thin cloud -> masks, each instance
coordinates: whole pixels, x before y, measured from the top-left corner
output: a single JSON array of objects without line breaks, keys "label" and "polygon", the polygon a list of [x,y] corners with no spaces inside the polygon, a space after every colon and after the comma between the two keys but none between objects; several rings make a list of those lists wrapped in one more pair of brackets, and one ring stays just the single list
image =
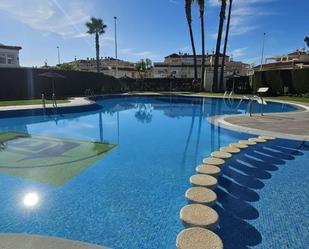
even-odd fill
[{"label": "thin cloud", "polygon": [[125,57],[127,56],[132,57],[132,56],[136,58],[136,59],[147,58],[153,59],[157,59],[158,57],[154,52],[150,51],[136,51],[131,48],[124,48],[119,50],[120,54],[121,54]]},{"label": "thin cloud", "polygon": [[242,47],[244,48],[238,48],[233,50],[231,53],[235,59],[236,58],[242,57],[246,55],[246,53],[245,53],[248,48],[246,47]]},{"label": "thin cloud", "polygon": [[[253,31],[259,28],[259,25],[256,24],[259,16],[272,15],[278,14],[275,12],[271,12],[264,6],[261,4],[265,4],[278,0],[233,0],[233,8],[231,20],[231,27],[230,36],[236,36],[243,35]],[[217,7],[221,5],[220,1],[216,0],[208,0],[208,4],[213,7]],[[215,39],[218,37],[216,33],[210,36]]]},{"label": "thin cloud", "polygon": [[170,3],[174,4],[178,4],[179,2],[175,0],[169,0]]},{"label": "thin cloud", "polygon": [[29,26],[30,28],[44,32],[55,33],[65,38],[81,37],[84,29],[84,24],[90,17],[87,6],[80,1],[66,1],[61,4],[56,0],[1,0],[0,5],[0,11],[5,12],[15,19]]}]

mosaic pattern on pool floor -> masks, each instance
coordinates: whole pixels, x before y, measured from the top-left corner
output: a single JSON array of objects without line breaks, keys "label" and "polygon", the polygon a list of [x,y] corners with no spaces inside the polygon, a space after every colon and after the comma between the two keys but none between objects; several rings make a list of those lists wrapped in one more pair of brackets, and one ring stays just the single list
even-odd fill
[{"label": "mosaic pattern on pool floor", "polygon": [[0,141],[1,145],[0,149],[0,173],[4,173],[46,183],[57,185],[62,185],[69,180],[80,173],[102,157],[106,153],[116,145],[106,143],[92,142],[77,140],[51,137],[41,136],[34,136],[26,133],[14,132],[6,132],[0,134]]}]

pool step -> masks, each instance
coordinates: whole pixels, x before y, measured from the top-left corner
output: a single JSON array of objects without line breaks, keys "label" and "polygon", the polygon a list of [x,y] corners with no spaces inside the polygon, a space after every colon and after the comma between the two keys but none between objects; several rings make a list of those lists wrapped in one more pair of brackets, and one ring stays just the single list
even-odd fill
[{"label": "pool step", "polygon": [[185,196],[187,199],[189,203],[203,204],[208,206],[210,207],[214,205],[216,203],[217,197],[216,193],[210,189],[203,187],[191,187],[186,191]]},{"label": "pool step", "polygon": [[206,164],[208,164],[218,166],[222,165],[226,162],[222,159],[218,158],[210,157],[211,158],[207,158],[203,159],[203,163]]},{"label": "pool step", "polygon": [[209,175],[201,174],[197,174],[190,177],[190,182],[192,185],[193,186],[197,186],[204,187],[212,189],[216,187],[218,183],[217,179],[214,177]]},{"label": "pool step", "polygon": [[229,152],[216,151],[214,152],[212,152],[211,155],[212,157],[222,159],[227,159],[232,157],[232,154],[228,153]]},{"label": "pool step", "polygon": [[269,136],[260,136],[238,141],[237,143],[232,143],[227,147],[223,147],[218,151],[211,153],[211,157],[203,159],[203,164],[196,167],[197,174],[190,177],[190,182],[193,187],[190,188],[186,191],[185,196],[190,204],[183,207],[180,211],[180,219],[186,228],[179,233],[176,240],[176,248],[179,249],[203,249],[201,248],[223,249],[223,243],[219,236],[212,232],[218,225],[219,219],[219,215],[215,210],[210,207],[216,203],[217,197],[215,192],[211,190],[217,186],[218,182],[215,177],[219,176],[221,172],[220,167],[225,164],[225,159],[229,159],[235,154],[239,153],[241,149],[245,149],[258,143],[263,143],[276,138]]},{"label": "pool step", "polygon": [[199,174],[204,174],[209,175],[215,177],[219,176],[221,173],[221,169],[219,167],[212,165],[202,164],[204,165],[200,165],[196,167],[196,172]]},{"label": "pool step", "polygon": [[179,249],[199,249],[206,248],[219,249],[223,249],[223,245],[222,241],[218,235],[211,231],[203,228],[195,227],[193,228],[189,228],[185,229],[178,234],[176,241],[176,248]]},{"label": "pool step", "polygon": [[199,204],[191,204],[184,206],[180,211],[180,218],[185,227],[200,227],[208,229],[213,230],[217,227],[219,220],[219,216],[217,212],[213,209],[205,205]]}]

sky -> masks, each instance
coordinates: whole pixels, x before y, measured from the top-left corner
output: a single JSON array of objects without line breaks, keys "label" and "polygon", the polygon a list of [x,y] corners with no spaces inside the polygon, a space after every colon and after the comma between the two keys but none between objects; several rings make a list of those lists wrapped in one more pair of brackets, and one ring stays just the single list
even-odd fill
[{"label": "sky", "polygon": [[[117,28],[118,42],[118,58],[135,62],[143,58],[149,58],[154,61],[163,61],[165,56],[175,52],[191,52],[191,48],[187,23],[185,17],[184,0],[69,0],[0,0],[0,43],[21,46],[20,57],[20,65],[25,66],[43,66],[45,59],[50,66],[58,63],[57,46],[59,46],[61,63],[71,61],[75,58],[82,59],[95,57],[95,47],[94,36],[87,35],[85,24],[92,16],[101,18],[108,27],[105,34],[100,37],[100,50],[101,56],[115,56],[114,34],[114,15],[118,18]],[[249,63],[259,64],[261,56],[263,33],[266,32],[265,47],[265,53],[266,57],[284,54],[305,47],[304,37],[309,35],[308,18],[309,0],[234,0],[229,42],[227,55],[232,55],[234,60],[238,60]],[[206,46],[207,51],[212,52],[215,46],[219,20],[220,5],[218,0],[206,0],[205,20]],[[200,21],[198,7],[195,3],[192,7],[193,26],[197,51],[201,51]]]}]

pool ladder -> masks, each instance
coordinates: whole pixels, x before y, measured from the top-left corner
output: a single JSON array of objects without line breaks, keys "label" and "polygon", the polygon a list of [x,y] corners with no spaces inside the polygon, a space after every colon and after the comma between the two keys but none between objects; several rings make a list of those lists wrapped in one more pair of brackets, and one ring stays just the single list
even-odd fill
[{"label": "pool ladder", "polygon": [[[261,96],[257,95],[256,95],[252,97],[244,96],[243,96],[238,104],[235,108],[234,110],[238,110],[239,107],[243,101],[244,100],[248,100],[248,103],[247,108],[245,113],[249,113],[250,117],[252,116],[252,111],[253,101],[257,101],[261,106],[260,112],[262,117],[264,115],[263,112],[263,106],[266,105],[267,105],[267,103]],[[231,100],[234,100],[233,94],[235,93],[232,90],[231,92],[225,91],[223,98],[229,97],[228,98],[229,102],[231,102]]]},{"label": "pool ladder", "polygon": [[91,98],[95,97],[94,90],[92,89],[86,89],[85,92],[85,97],[88,97],[86,98],[93,97]]},{"label": "pool ladder", "polygon": [[[58,109],[56,97],[54,93],[52,95],[52,104],[54,111],[55,115],[57,112],[57,107]],[[46,115],[46,101],[45,96],[46,95],[42,94],[42,104],[43,114]]]},{"label": "pool ladder", "polygon": [[46,113],[46,105],[45,96],[46,95],[42,94],[42,104],[43,114],[45,117]]},{"label": "pool ladder", "polygon": [[250,100],[249,101],[247,107],[246,113],[250,113],[249,114],[251,118],[252,114],[253,101],[257,101],[258,104],[260,104],[261,108],[260,110],[261,116],[264,116],[263,110],[263,106],[268,104],[267,103],[261,96],[256,95],[252,97],[250,97],[244,96],[243,98],[245,97]]}]

